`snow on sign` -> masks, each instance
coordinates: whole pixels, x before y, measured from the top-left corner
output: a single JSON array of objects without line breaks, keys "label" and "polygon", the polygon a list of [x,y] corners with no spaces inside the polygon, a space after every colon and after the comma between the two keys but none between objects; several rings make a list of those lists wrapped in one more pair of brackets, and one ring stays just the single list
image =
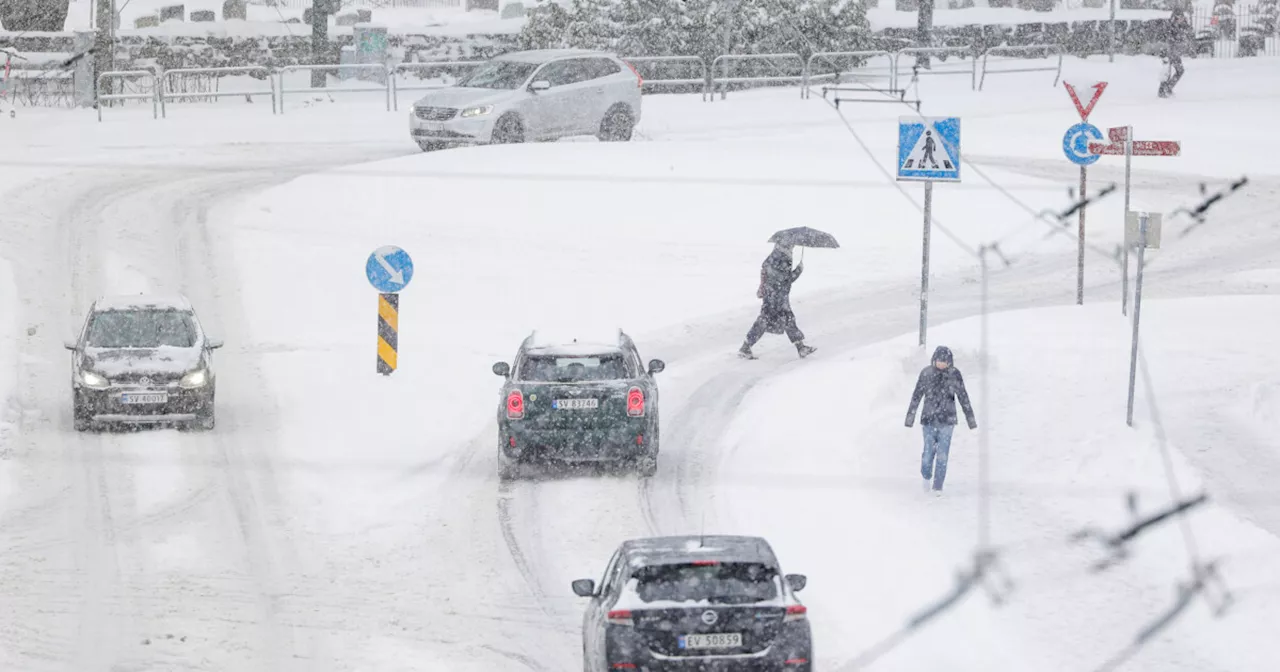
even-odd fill
[{"label": "snow on sign", "polygon": [[898,170],[896,179],[914,181],[942,181],[959,182],[961,164],[960,119],[956,117],[900,117],[899,123]]},{"label": "snow on sign", "polygon": [[377,290],[382,293],[392,293],[399,292],[407,286],[413,277],[413,263],[408,253],[396,246],[384,246],[375,250],[369,257],[366,264],[366,274],[369,282]]}]

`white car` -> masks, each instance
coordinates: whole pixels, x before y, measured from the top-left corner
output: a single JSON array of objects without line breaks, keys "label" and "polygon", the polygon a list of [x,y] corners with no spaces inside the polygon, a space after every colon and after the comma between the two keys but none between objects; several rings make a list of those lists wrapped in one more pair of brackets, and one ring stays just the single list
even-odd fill
[{"label": "white car", "polygon": [[632,66],[611,53],[582,50],[538,50],[504,54],[479,66],[452,86],[432,91],[416,102],[409,118],[411,136],[425,152],[460,145],[553,140],[568,136],[594,135],[603,141],[628,141],[640,119],[642,78]]}]

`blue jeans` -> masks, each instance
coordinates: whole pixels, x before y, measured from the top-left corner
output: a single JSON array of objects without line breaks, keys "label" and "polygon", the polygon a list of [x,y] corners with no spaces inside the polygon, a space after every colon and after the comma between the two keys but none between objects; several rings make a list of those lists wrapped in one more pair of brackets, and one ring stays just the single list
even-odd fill
[{"label": "blue jeans", "polygon": [[945,424],[923,424],[924,445],[922,458],[921,475],[926,480],[933,478],[933,490],[942,490],[946,474],[951,440],[954,426]]}]

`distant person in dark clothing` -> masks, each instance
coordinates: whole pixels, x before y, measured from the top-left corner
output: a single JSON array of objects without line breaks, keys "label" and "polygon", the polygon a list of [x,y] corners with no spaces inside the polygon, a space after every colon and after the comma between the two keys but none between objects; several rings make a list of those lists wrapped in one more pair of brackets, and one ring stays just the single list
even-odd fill
[{"label": "distant person in dark clothing", "polygon": [[1161,84],[1159,90],[1159,96],[1163,98],[1169,97],[1185,72],[1182,57],[1194,52],[1194,31],[1185,12],[1180,6],[1172,10],[1167,29],[1165,58],[1171,71],[1167,77]]},{"label": "distant person in dark clothing", "polygon": [[763,300],[761,312],[747,334],[739,353],[742,358],[754,359],[751,348],[766,332],[778,334],[785,333],[795,346],[800,357],[805,357],[816,350],[804,344],[804,334],[798,327],[789,302],[790,287],[803,271],[803,261],[792,270],[792,246],[782,243],[777,243],[773,252],[763,261],[760,285],[756,295]]},{"label": "distant person in dark clothing", "polygon": [[945,480],[952,434],[957,421],[955,403],[958,398],[970,429],[976,429],[977,423],[961,373],[953,364],[953,354],[949,348],[941,346],[936,349],[930,366],[921,371],[911,399],[905,422],[906,427],[912,427],[918,406],[924,438],[921,472],[924,487],[928,489],[931,477],[934,493],[940,495]]}]

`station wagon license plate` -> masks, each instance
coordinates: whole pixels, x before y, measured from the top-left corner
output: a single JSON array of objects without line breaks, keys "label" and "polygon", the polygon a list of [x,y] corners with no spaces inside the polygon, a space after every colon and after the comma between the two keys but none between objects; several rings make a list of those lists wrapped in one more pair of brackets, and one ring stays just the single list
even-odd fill
[{"label": "station wagon license plate", "polygon": [[742,633],[716,633],[714,634],[691,634],[678,637],[678,645],[680,649],[712,649],[739,648],[743,646]]},{"label": "station wagon license plate", "polygon": [[121,394],[120,402],[123,404],[162,404],[167,402],[167,392],[127,392]]},{"label": "station wagon license plate", "polygon": [[585,398],[581,399],[559,399],[553,400],[552,405],[553,409],[562,410],[595,409],[599,407],[599,400],[595,398]]}]

